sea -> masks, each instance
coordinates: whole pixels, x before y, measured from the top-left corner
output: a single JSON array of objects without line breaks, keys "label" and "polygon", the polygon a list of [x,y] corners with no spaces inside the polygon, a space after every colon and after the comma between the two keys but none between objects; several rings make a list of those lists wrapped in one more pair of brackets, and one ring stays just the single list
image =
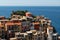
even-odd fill
[{"label": "sea", "polygon": [[13,12],[11,11],[23,10],[27,10],[33,14],[34,15],[38,16],[42,15],[50,19],[52,22],[51,24],[53,25],[53,28],[54,26],[58,34],[60,34],[60,6],[0,6],[0,16],[5,16],[6,18],[11,16],[9,15]]}]

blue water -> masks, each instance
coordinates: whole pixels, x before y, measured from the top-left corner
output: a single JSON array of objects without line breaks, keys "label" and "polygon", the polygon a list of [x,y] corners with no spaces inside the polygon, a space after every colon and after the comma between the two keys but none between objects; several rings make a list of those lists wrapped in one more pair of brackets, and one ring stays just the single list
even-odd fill
[{"label": "blue water", "polygon": [[0,16],[3,16],[10,17],[11,11],[13,10],[17,11],[15,10],[27,10],[31,12],[32,14],[37,15],[43,15],[52,20],[52,24],[55,28],[58,33],[60,34],[60,6],[37,6],[39,7],[35,6],[0,6]]}]

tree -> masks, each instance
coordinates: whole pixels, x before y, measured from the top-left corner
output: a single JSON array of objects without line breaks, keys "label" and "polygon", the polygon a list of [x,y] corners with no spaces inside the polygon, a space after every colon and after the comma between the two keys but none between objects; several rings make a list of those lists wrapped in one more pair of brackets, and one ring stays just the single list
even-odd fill
[{"label": "tree", "polygon": [[14,13],[14,15],[18,15],[25,16],[25,13],[28,12],[27,10],[23,11],[18,11],[20,10],[16,11],[12,11],[11,17]]}]

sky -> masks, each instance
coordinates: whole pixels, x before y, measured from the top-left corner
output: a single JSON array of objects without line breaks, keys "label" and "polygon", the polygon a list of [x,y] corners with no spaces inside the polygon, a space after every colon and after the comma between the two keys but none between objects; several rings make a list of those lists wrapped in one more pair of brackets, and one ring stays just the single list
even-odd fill
[{"label": "sky", "polygon": [[60,0],[0,0],[0,6],[60,6]]}]

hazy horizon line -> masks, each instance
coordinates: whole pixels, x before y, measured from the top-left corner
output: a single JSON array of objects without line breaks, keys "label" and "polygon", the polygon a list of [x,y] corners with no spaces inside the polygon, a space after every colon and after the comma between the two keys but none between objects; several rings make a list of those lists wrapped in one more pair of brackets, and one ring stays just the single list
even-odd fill
[{"label": "hazy horizon line", "polygon": [[[3,6],[21,6],[19,5],[2,5]],[[54,4],[54,6],[55,6],[55,5]],[[1,6],[1,5],[0,5],[0,6]]]}]

